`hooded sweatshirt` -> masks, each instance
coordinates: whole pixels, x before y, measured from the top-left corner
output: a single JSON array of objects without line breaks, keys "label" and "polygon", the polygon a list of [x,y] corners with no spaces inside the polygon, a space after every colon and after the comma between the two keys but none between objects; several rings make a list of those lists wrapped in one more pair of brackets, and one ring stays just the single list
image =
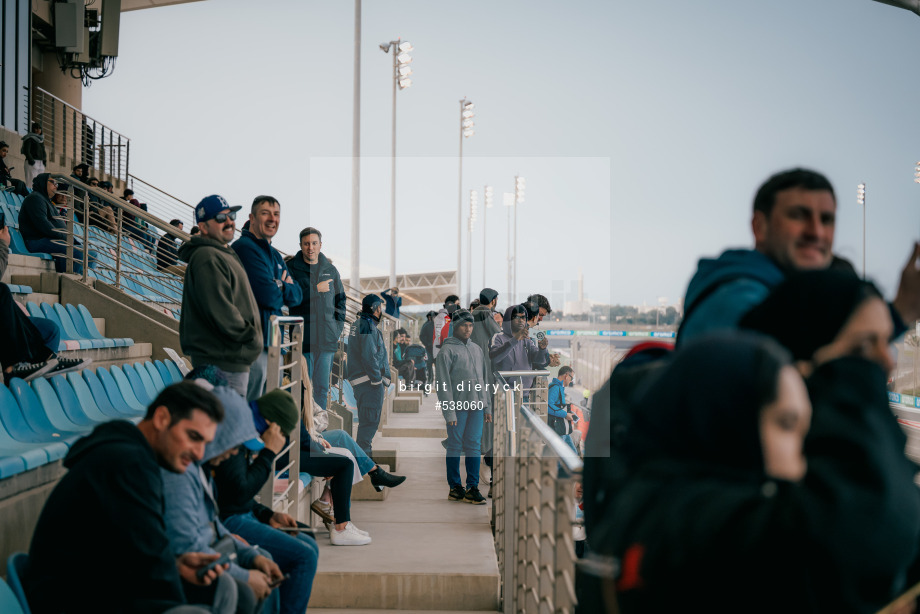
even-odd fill
[{"label": "hooded sweatshirt", "polygon": [[19,216],[20,232],[25,241],[34,240],[45,238],[56,239],[62,239],[64,235],[62,234],[66,227],[63,221],[54,219],[59,213],[47,195],[47,183],[51,173],[40,173],[33,182],[33,192],[23,200]]},{"label": "hooded sweatshirt", "polygon": [[220,241],[196,234],[178,250],[180,258],[188,263],[183,290],[182,310],[180,322],[180,340],[183,352],[190,357],[194,366],[212,364],[228,372],[246,372],[264,349],[258,305],[251,289],[246,272],[235,252]]},{"label": "hooded sweatshirt", "polygon": [[[482,350],[472,340],[462,341],[455,337],[449,337],[443,343],[436,361],[436,373],[438,381],[438,398],[441,403],[460,402],[472,404],[470,410],[480,411],[479,403],[482,402],[481,409],[488,415],[492,414],[490,388],[488,391],[488,376]],[[442,412],[446,422],[454,422],[456,418],[455,409],[443,409]]]},{"label": "hooded sweatshirt", "polygon": [[765,255],[755,250],[743,249],[733,249],[724,251],[717,259],[701,258],[696,272],[690,282],[684,299],[685,315],[679,331],[677,343],[681,344],[705,332],[727,328],[734,328],[746,312],[763,301],[774,287],[784,279],[784,272]]},{"label": "hooded sweatshirt", "polygon": [[128,421],[112,421],[99,426],[89,435],[75,442],[63,462],[69,470],[50,494],[33,533],[30,551],[30,571],[25,578],[25,589],[33,612],[95,611],[117,613],[148,613],[161,612],[185,602],[175,558],[170,548],[163,516],[164,501],[161,471],[154,452],[139,429]]},{"label": "hooded sweatshirt", "polygon": [[[494,335],[490,341],[489,352],[493,371],[529,371],[542,369],[548,365],[550,361],[548,349],[540,350],[536,343],[530,338],[518,340],[513,337],[511,325],[512,306],[506,312],[501,332]],[[518,384],[520,388],[526,392],[533,388],[534,376],[511,378],[507,384],[512,385]]]},{"label": "hooded sweatshirt", "polygon": [[[187,552],[215,553],[211,544],[231,534],[219,520],[215,488],[208,461],[228,450],[237,448],[250,439],[258,437],[248,406],[236,392],[225,386],[216,386],[212,391],[222,403],[225,413],[224,418],[219,424],[213,441],[207,444],[201,465],[191,465],[184,474],[176,474],[163,469],[162,474],[165,499],[165,515],[167,532],[173,555],[177,556]],[[236,579],[246,583],[248,579],[248,571],[259,552],[237,540],[236,545],[237,561],[231,564],[228,572]]]},{"label": "hooded sweatshirt", "polygon": [[21,148],[21,152],[26,158],[27,163],[31,165],[35,163],[35,161],[39,160],[46,164],[47,158],[44,144],[44,136],[33,132],[28,132],[23,139]]},{"label": "hooded sweatshirt", "polygon": [[494,382],[494,377],[492,373],[492,364],[489,355],[490,343],[495,334],[499,333],[501,329],[494,319],[492,310],[486,306],[480,306],[473,310],[474,326],[470,340],[478,345],[482,351],[484,360],[485,360],[489,383]]}]

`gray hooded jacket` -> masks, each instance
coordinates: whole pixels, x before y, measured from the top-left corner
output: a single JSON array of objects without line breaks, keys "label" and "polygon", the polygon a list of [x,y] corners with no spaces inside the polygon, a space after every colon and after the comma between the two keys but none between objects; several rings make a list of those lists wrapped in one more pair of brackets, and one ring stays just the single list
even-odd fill
[{"label": "gray hooded jacket", "polygon": [[449,337],[443,343],[436,359],[437,389],[438,400],[442,403],[448,403],[448,409],[441,409],[446,422],[456,421],[455,410],[450,408],[450,403],[461,402],[474,404],[470,407],[476,411],[480,411],[478,403],[482,403],[481,409],[488,415],[492,415],[491,400],[491,389],[487,389],[489,379],[482,351],[479,346],[470,340],[464,342],[454,337]]}]

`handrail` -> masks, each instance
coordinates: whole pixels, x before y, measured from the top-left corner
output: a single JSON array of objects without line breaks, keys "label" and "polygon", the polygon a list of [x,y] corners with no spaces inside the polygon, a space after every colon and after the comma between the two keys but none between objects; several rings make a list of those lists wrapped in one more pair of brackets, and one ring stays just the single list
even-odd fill
[{"label": "handrail", "polygon": [[546,370],[534,370],[530,371],[499,371],[495,372],[505,377],[511,377],[548,376],[552,373]]},{"label": "handrail", "polygon": [[583,462],[574,450],[562,441],[561,437],[542,420],[530,410],[523,406],[518,409],[530,427],[534,429],[546,445],[550,447],[554,454],[563,464],[568,472],[572,474],[580,474],[583,468]]}]

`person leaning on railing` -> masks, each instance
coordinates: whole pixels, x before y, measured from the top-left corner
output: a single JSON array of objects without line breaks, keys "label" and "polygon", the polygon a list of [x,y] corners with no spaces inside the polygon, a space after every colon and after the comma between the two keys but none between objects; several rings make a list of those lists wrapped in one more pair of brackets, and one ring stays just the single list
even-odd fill
[{"label": "person leaning on railing", "polygon": [[[156,255],[157,269],[162,272],[170,273],[180,277],[184,277],[187,266],[178,264],[178,240],[167,232],[162,235],[157,242],[156,249]],[[168,223],[182,232],[183,224],[181,220],[177,219],[173,219]]]}]

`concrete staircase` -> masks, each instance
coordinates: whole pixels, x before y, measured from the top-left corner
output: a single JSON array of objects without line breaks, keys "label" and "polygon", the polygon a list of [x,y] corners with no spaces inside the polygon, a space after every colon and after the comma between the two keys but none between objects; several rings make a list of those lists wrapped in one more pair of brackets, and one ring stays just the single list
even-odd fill
[{"label": "concrete staircase", "polygon": [[[389,492],[386,501],[352,500],[351,516],[356,525],[372,534],[373,543],[359,547],[333,547],[322,529],[317,533],[320,550],[319,566],[308,613],[349,612],[357,614],[382,614],[404,611],[439,613],[497,612],[499,608],[499,575],[490,524],[491,504],[476,506],[448,500],[445,473],[445,451],[440,442],[445,436],[444,422],[432,396],[423,399],[419,413],[391,413],[373,445],[398,449],[398,473],[407,476],[407,482]],[[484,464],[481,479],[484,493],[488,490],[488,469]]]}]

